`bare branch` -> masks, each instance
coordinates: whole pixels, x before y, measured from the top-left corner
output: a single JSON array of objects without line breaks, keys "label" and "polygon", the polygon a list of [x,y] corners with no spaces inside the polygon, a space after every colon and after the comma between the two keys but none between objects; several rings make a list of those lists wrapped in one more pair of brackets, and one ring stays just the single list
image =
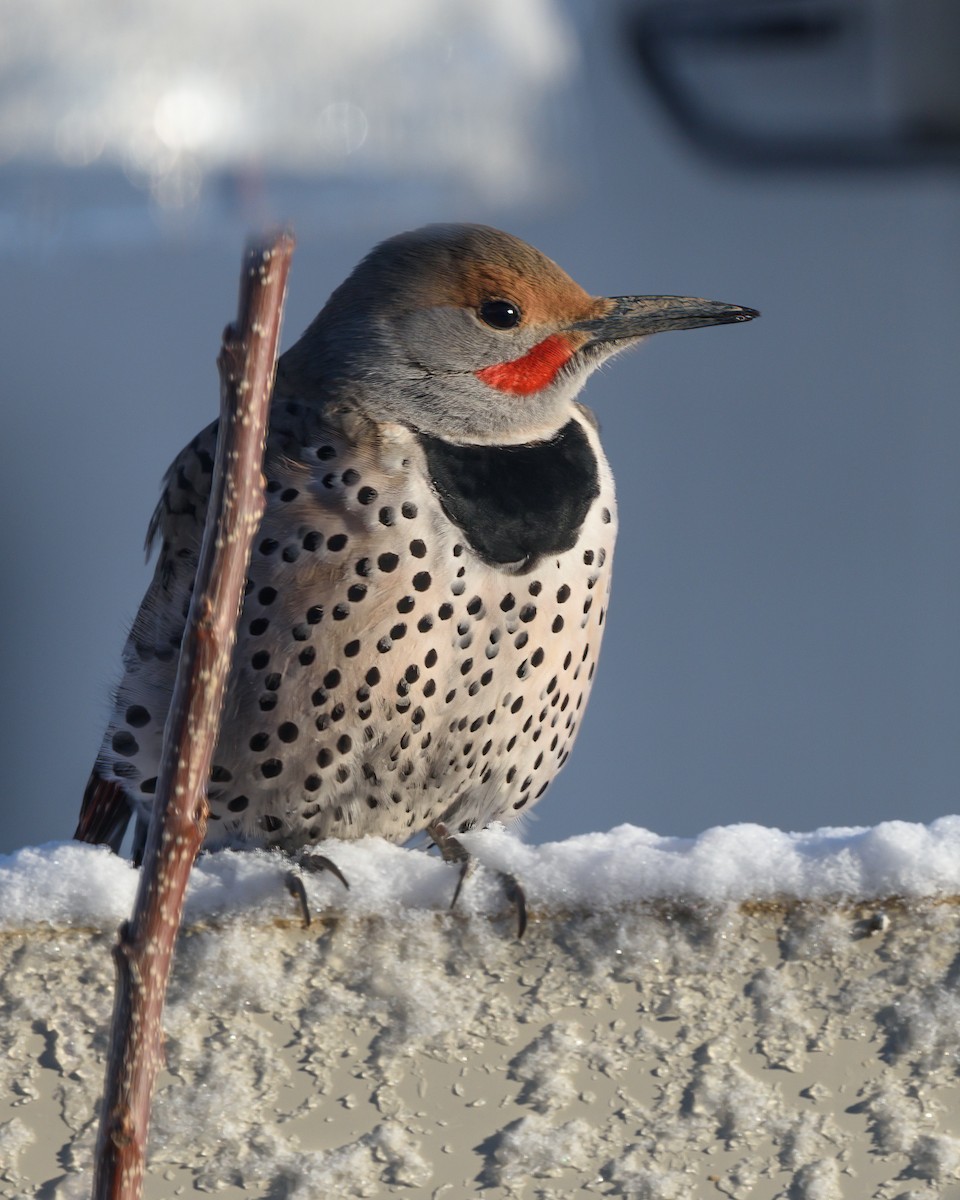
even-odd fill
[{"label": "bare branch", "polygon": [[221,382],[221,416],[215,464],[201,552],[164,739],[155,801],[133,917],[121,927],[115,951],[117,983],[96,1160],[93,1200],[137,1200],[141,1197],[152,1095],[162,1056],[162,1014],[169,972],[189,875],[205,834],[208,808],[206,794],[252,542],[264,509],[262,460],[286,285],[294,243],[291,235],[284,233],[246,247],[237,322],[226,329],[218,362]]}]

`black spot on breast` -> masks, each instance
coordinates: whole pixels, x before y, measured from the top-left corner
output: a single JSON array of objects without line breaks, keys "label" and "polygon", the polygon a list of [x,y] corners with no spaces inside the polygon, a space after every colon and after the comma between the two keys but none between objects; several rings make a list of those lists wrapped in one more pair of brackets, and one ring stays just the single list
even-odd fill
[{"label": "black spot on breast", "polygon": [[599,495],[599,479],[596,459],[582,426],[571,420],[550,442],[504,447],[453,444],[423,433],[418,436],[426,455],[429,474],[446,514],[462,530],[476,553],[490,564],[516,564],[526,570],[543,557],[568,551],[575,543],[591,503]]},{"label": "black spot on breast", "polygon": [[118,731],[113,735],[112,742],[112,747],[114,752],[124,757],[133,757],[139,752],[139,746],[135,738],[127,731]]}]

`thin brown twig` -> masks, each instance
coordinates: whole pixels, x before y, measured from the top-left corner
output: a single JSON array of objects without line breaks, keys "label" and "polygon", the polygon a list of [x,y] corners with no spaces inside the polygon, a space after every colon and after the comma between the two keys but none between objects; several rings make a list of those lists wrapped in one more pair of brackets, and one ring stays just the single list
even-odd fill
[{"label": "thin brown twig", "polygon": [[161,1021],[171,961],[189,875],[204,838],[208,811],[206,794],[252,542],[264,510],[262,460],[283,307],[294,241],[287,233],[249,244],[244,257],[237,322],[226,329],[218,362],[221,384],[220,429],[201,553],[165,733],[156,796],[133,915],[121,928],[114,952],[117,981],[96,1160],[93,1200],[138,1200],[142,1192],[152,1095],[163,1055]]}]

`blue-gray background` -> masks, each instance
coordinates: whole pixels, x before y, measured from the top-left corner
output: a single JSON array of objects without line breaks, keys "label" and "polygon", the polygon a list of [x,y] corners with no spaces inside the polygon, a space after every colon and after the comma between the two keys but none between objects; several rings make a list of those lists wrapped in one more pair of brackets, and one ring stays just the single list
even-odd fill
[{"label": "blue-gray background", "polygon": [[[12,156],[0,171],[0,329],[3,443],[2,499],[3,811],[0,851],[69,835],[98,744],[124,635],[149,576],[140,549],[161,476],[172,455],[217,411],[216,350],[234,302],[243,231],[263,219],[292,214],[299,235],[283,338],[288,346],[359,257],[379,238],[428,220],[479,220],[505,227],[541,247],[594,293],[658,292],[700,295],[760,307],[759,323],[657,337],[592,380],[584,397],[599,414],[620,490],[621,528],[609,629],[589,714],[570,764],[525,829],[536,842],[631,821],[671,835],[744,820],[795,829],[932,818],[955,810],[960,747],[958,318],[960,314],[958,175],[947,170],[746,172],[704,156],[683,139],[643,87],[623,34],[625,9],[610,5],[587,16],[560,9],[574,51],[566,79],[548,102],[541,149],[556,178],[521,195],[430,176],[429,163],[417,167],[416,180],[300,172],[263,184],[254,203],[216,208],[216,176],[204,182],[213,218],[117,217],[109,175]],[[481,128],[507,119],[492,97],[472,117]],[[416,124],[394,134],[413,151]]]}]

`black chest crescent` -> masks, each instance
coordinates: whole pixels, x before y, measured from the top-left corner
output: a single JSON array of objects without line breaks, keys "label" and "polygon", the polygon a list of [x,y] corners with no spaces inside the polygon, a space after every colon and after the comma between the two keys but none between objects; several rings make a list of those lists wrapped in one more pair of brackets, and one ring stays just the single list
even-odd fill
[{"label": "black chest crescent", "polygon": [[596,457],[581,424],[571,420],[553,439],[545,442],[513,446],[458,445],[424,434],[418,435],[426,455],[429,477],[447,516],[461,529],[473,550],[487,563],[527,570],[543,557],[572,549],[590,506],[599,494],[599,476]]}]

